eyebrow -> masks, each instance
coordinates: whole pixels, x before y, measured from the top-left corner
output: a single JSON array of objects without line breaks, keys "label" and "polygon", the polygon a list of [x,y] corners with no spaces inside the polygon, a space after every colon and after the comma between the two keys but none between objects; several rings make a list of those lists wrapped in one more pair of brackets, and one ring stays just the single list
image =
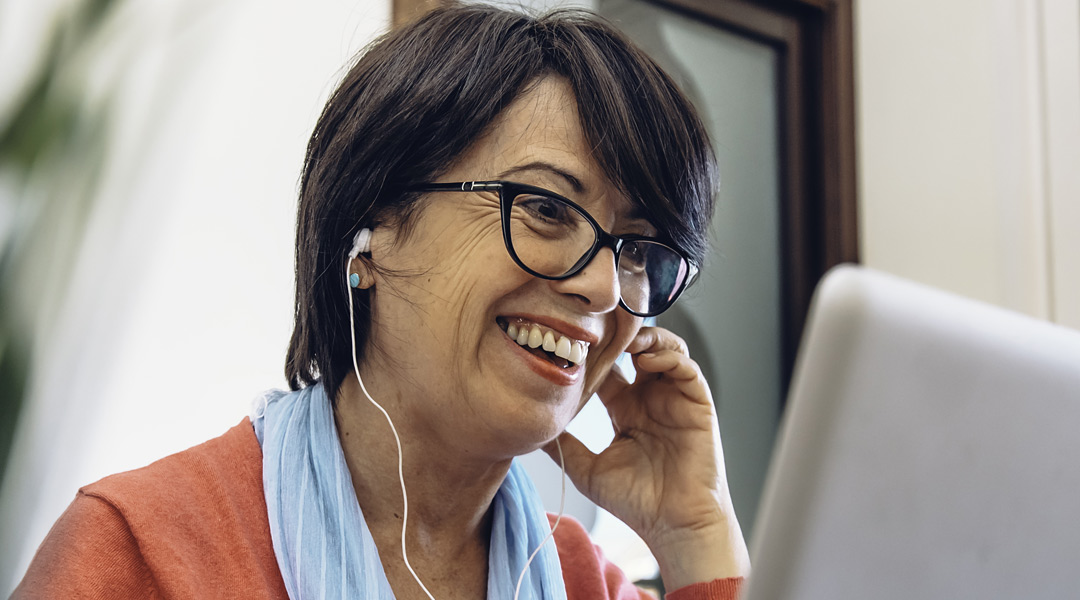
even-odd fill
[{"label": "eyebrow", "polygon": [[501,173],[497,176],[500,180],[525,171],[544,171],[559,176],[568,183],[575,193],[580,194],[584,194],[586,190],[586,186],[576,177],[570,173],[550,163],[543,161],[535,161],[513,167]]},{"label": "eyebrow", "polygon": [[[558,176],[566,180],[576,194],[585,194],[586,186],[575,176],[551,163],[544,161],[533,161],[528,163],[510,168],[496,175],[498,179],[503,179],[518,173],[529,171],[545,171]],[[656,230],[645,208],[634,202],[630,202],[626,218],[633,221],[643,221]]]}]

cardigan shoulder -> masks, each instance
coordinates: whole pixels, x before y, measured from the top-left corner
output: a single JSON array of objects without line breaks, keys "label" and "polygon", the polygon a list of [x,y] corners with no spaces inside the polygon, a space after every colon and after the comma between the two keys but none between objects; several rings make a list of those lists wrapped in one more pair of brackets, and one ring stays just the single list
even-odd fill
[{"label": "cardigan shoulder", "polygon": [[[209,590],[228,591],[231,597],[286,598],[286,594],[273,552],[262,486],[261,451],[247,418],[219,437],[136,470],[113,475],[83,488],[42,544],[16,594],[44,589],[42,583],[53,582],[48,589],[59,592],[41,597],[94,597],[98,587],[115,591],[99,597],[203,597]],[[126,594],[130,586],[116,578],[134,573],[148,582],[138,593]],[[80,548],[96,548],[92,558]],[[114,569],[102,568],[102,564],[115,565]]]},{"label": "cardigan shoulder", "polygon": [[37,552],[27,572],[12,597],[19,598],[83,598],[104,600],[110,598],[160,598],[154,578],[140,551],[137,541],[121,514],[111,504],[79,492],[76,498],[52,528]]}]

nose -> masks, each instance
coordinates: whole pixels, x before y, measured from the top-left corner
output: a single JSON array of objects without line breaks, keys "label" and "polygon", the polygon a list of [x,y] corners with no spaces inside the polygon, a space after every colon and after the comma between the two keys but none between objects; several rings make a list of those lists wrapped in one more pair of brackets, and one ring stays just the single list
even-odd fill
[{"label": "nose", "polygon": [[611,248],[605,247],[600,249],[587,265],[575,275],[569,278],[550,282],[555,290],[561,293],[576,296],[586,305],[586,310],[591,313],[604,313],[615,309],[618,305],[621,294],[614,252]]}]

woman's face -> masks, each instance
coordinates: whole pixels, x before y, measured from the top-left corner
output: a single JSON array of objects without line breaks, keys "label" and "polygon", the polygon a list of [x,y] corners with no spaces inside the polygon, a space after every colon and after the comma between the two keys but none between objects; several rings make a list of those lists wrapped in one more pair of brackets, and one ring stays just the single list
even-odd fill
[{"label": "woman's face", "polygon": [[[533,277],[514,264],[503,243],[498,192],[432,192],[422,199],[415,222],[404,234],[388,226],[374,229],[371,259],[395,274],[375,279],[369,373],[376,369],[407,401],[398,410],[411,411],[410,422],[446,443],[464,443],[508,456],[532,450],[561,432],[611,369],[614,362],[640,328],[641,320],[618,307],[619,290],[612,250],[604,248],[582,272],[567,280],[553,281]],[[650,223],[632,216],[632,207],[595,165],[580,127],[573,92],[564,80],[549,76],[516,100],[439,181],[509,180],[542,187],[569,198],[588,210],[603,228],[615,234],[656,234]],[[566,368],[522,347],[505,332],[508,323],[553,333],[553,338],[588,343],[588,354],[581,366]]]}]

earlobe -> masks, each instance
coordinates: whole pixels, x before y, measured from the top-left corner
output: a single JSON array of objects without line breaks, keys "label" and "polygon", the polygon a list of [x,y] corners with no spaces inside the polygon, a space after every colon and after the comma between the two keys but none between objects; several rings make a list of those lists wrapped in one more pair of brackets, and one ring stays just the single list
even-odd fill
[{"label": "earlobe", "polygon": [[375,282],[370,266],[364,259],[358,258],[354,258],[350,264],[350,272],[348,282],[350,287],[356,289],[368,289],[374,286]]}]

